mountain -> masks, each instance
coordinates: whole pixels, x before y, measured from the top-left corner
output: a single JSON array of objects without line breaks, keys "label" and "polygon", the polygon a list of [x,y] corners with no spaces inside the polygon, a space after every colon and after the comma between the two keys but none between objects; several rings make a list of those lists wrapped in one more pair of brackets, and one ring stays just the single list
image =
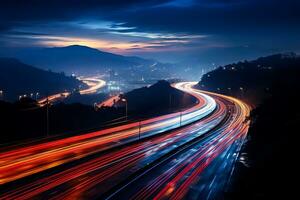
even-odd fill
[{"label": "mountain", "polygon": [[[111,53],[105,52],[92,48],[85,46],[73,45],[71,46],[62,47],[27,49],[11,51],[7,53],[3,52],[5,56],[15,57],[26,63],[33,65],[38,66],[44,69],[50,69],[57,72],[65,71],[67,73],[71,73],[76,72],[82,74],[102,72],[106,71],[110,69],[117,71],[118,73],[122,73],[130,71],[130,73],[138,73],[141,77],[143,74],[148,75],[148,73],[154,74],[157,69],[161,73],[165,73],[164,68],[171,66],[168,64],[164,64],[153,60],[136,57],[132,57],[119,55]],[[156,66],[162,69],[155,68],[154,70],[152,69]]]},{"label": "mountain", "polygon": [[38,92],[40,96],[41,95],[51,94],[59,92],[66,90],[72,90],[78,88],[80,84],[84,84],[83,83],[72,77],[65,76],[63,73],[56,73],[48,71],[43,70],[23,63],[16,59],[10,58],[0,58],[0,90],[3,90],[5,100],[15,100],[19,97],[17,96],[26,94],[28,95],[32,93],[35,94]]},{"label": "mountain", "polygon": [[287,53],[285,54],[277,54],[256,59],[257,60],[239,62],[220,67],[204,75],[198,85],[199,88],[225,94],[236,96],[245,100],[249,103],[256,105],[262,102],[263,99],[269,96],[272,89],[276,87],[279,88],[294,86],[299,84],[300,70],[300,57],[293,53]]}]

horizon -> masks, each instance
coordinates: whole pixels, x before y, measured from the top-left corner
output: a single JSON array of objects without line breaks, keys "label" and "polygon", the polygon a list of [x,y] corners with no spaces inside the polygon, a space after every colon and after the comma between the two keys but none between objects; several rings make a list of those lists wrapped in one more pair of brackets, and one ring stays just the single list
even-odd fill
[{"label": "horizon", "polygon": [[[10,49],[42,47],[58,47],[74,45],[83,45],[103,51],[129,56],[136,56],[155,59],[161,62],[176,63],[183,63],[187,65],[209,66],[213,63],[220,65],[243,59],[251,59],[262,56],[285,52],[291,52],[300,53],[300,43],[297,39],[300,34],[298,23],[300,17],[299,12],[300,4],[291,0],[283,2],[266,0],[262,1],[244,1],[236,0],[228,2],[221,0],[208,1],[204,0],[168,0],[158,1],[150,0],[141,2],[137,1],[131,1],[127,3],[118,0],[110,2],[106,1],[97,2],[97,1],[82,2],[75,0],[71,2],[52,1],[42,3],[32,0],[25,3],[19,2],[17,8],[14,1],[1,1],[0,15],[2,19],[0,23],[0,49]],[[159,23],[155,18],[159,16]]]},{"label": "horizon", "polygon": [[[91,49],[97,50],[100,52],[102,52],[116,55],[128,57],[138,57],[144,59],[154,60],[162,63],[169,64],[177,64],[181,62],[164,62],[154,57],[148,57],[123,54],[124,53],[116,53],[112,51],[105,50],[96,48],[90,46],[78,44],[73,44],[72,45],[62,46],[41,47],[43,46],[36,47],[32,47],[28,48],[29,47],[18,48],[18,50],[25,51],[23,50],[34,49],[51,49],[58,48],[77,47],[83,47]],[[234,60],[219,64],[220,65],[216,65],[216,67],[221,67],[225,65],[228,65],[246,60],[249,61],[255,60],[261,57],[266,57],[274,55],[282,54],[283,55],[290,54],[294,54],[299,57],[300,53],[299,52],[293,51],[283,51],[281,52],[276,52],[263,54],[259,56],[251,56],[247,58],[240,59],[236,58],[236,60]],[[4,54],[2,57],[0,53],[0,58],[14,58],[18,60],[20,60],[19,59],[13,56],[5,56]],[[208,67],[206,66],[202,66],[202,69]],[[37,67],[42,68],[39,66],[34,66]]]}]

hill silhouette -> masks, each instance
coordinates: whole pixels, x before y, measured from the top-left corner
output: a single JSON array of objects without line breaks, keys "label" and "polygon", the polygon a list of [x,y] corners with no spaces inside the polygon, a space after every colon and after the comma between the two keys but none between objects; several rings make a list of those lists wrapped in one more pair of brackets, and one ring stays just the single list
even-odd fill
[{"label": "hill silhouette", "polygon": [[154,60],[141,58],[140,57],[124,56],[103,51],[85,46],[77,45],[70,45],[72,46],[45,48],[35,48],[27,49],[11,52],[2,52],[3,55],[17,58],[26,63],[46,69],[50,69],[57,72],[63,71],[69,74],[73,73],[73,72],[81,74],[94,74],[99,72],[102,73],[108,70],[114,70],[129,77],[129,75],[138,74],[140,79],[141,76],[157,77],[161,77],[168,73],[171,65],[158,62]]},{"label": "hill silhouette", "polygon": [[287,54],[278,54],[265,57],[262,57],[252,61],[245,61],[227,65],[216,69],[204,75],[198,85],[199,88],[216,92],[235,96],[244,99],[250,104],[257,105],[270,95],[270,90],[279,85],[295,85],[299,84],[298,76],[300,77],[299,69],[300,63],[300,57],[293,53],[289,53]]},{"label": "hill silhouette", "polygon": [[140,114],[147,113],[147,114],[152,113],[156,113],[156,114],[165,112],[166,109],[172,110],[176,109],[179,110],[196,103],[196,99],[192,96],[174,88],[170,86],[170,83],[164,80],[161,80],[154,84],[149,87],[145,87],[133,90],[129,92],[124,95],[128,102],[128,110],[132,113]]},{"label": "hill silhouette", "polygon": [[71,90],[75,89],[79,87],[79,85],[84,85],[83,83],[72,77],[65,76],[63,73],[56,73],[49,71],[42,70],[32,66],[25,64],[21,62],[16,59],[10,58],[0,58],[0,90],[3,90],[5,100],[13,101],[18,99],[18,96],[21,95],[27,94],[27,95],[39,93],[39,96],[61,92],[65,90]]}]

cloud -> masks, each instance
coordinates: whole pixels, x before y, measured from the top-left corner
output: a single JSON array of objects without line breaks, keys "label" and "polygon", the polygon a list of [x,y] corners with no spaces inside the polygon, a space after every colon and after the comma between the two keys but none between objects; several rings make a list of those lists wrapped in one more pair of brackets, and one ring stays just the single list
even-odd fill
[{"label": "cloud", "polygon": [[[84,44],[103,49],[116,50],[121,53],[136,52],[180,52],[184,53],[194,51],[216,49],[220,47],[245,46],[256,46],[258,51],[263,49],[292,50],[297,50],[300,32],[300,2],[292,0],[281,1],[277,0],[142,0],[99,0],[70,0],[66,1],[56,0],[43,1],[35,0],[20,1],[16,0],[5,0],[0,2],[0,26],[1,44],[16,46],[45,45],[51,46],[55,45]],[[265,44],[265,48],[255,44]]]}]

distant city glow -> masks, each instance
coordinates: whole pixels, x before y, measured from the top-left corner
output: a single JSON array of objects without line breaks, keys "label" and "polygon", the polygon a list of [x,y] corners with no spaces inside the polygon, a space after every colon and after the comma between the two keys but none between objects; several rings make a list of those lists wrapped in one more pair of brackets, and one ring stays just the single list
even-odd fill
[{"label": "distant city glow", "polygon": [[104,40],[94,39],[85,38],[73,37],[48,36],[47,36],[36,36],[39,38],[44,40],[39,41],[38,44],[43,46],[56,47],[60,47],[72,45],[79,45],[88,46],[93,48],[102,49],[114,52],[120,52],[133,49],[140,48],[150,48],[153,46],[165,46],[162,44],[152,44],[140,42],[133,43],[127,42],[121,42]]}]

